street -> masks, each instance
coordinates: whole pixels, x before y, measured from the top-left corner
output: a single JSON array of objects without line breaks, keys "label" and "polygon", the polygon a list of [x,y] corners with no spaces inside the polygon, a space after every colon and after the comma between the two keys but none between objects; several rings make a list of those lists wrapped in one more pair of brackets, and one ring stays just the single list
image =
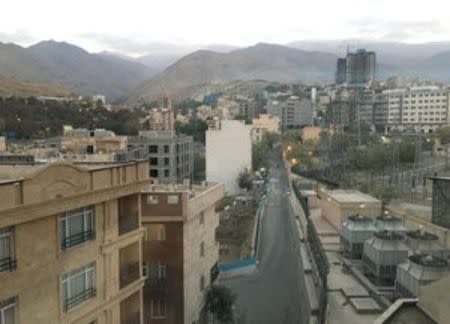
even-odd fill
[{"label": "street", "polygon": [[[237,294],[236,308],[237,323],[241,324],[264,323],[278,323],[282,324],[297,323],[305,323],[308,318],[306,302],[306,291],[303,278],[303,268],[299,250],[299,243],[294,231],[294,221],[286,194],[289,189],[287,173],[283,168],[276,168],[271,170],[270,179],[270,190],[268,202],[262,219],[260,247],[259,253],[260,261],[257,272],[249,276],[238,277],[224,283]],[[282,166],[281,161],[277,165]]]}]

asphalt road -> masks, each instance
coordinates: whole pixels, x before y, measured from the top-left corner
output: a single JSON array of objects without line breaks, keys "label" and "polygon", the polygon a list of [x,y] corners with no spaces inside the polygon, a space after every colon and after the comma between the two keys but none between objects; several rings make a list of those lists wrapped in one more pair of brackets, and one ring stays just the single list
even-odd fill
[{"label": "asphalt road", "polygon": [[[286,170],[279,168],[271,169],[270,178],[270,190],[269,197],[262,220],[260,248],[259,252],[260,260],[257,272],[251,275],[231,279],[224,284],[231,288],[237,295],[235,312],[238,324],[275,323],[287,324],[294,323],[307,323],[307,318],[305,304],[305,291],[303,275],[303,268],[299,250],[298,239],[294,233],[294,221],[287,198],[288,182]],[[282,166],[281,161],[277,165]]]}]

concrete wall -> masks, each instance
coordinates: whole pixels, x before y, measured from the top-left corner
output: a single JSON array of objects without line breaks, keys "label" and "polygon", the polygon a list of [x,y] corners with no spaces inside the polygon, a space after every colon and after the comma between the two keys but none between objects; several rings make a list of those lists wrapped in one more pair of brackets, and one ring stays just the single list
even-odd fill
[{"label": "concrete wall", "polygon": [[226,190],[229,194],[237,194],[240,190],[237,180],[240,172],[246,169],[252,170],[251,125],[245,125],[242,121],[230,120],[225,120],[221,122],[221,128],[208,130],[206,133],[206,180],[211,182],[224,183]]}]

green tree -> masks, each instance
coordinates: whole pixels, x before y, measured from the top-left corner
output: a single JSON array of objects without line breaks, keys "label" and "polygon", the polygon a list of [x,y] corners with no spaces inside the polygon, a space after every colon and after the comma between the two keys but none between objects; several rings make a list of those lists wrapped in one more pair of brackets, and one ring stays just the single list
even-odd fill
[{"label": "green tree", "polygon": [[250,172],[247,170],[245,170],[240,172],[237,180],[238,182],[238,184],[241,189],[245,189],[250,190],[251,188],[252,180]]},{"label": "green tree", "polygon": [[207,293],[206,298],[206,304],[207,308],[211,313],[215,315],[218,320],[225,324],[232,323],[234,322],[233,305],[236,299],[236,295],[227,287],[218,285],[216,286],[212,286]]},{"label": "green tree", "polygon": [[178,121],[175,122],[175,129],[178,135],[179,134],[183,134],[191,136],[195,139],[193,140],[198,142],[205,143],[205,133],[208,128],[208,124],[204,121],[200,119],[196,118],[191,118],[187,124],[184,124]]},{"label": "green tree", "polygon": [[441,127],[437,129],[436,129],[435,133],[439,138],[442,144],[446,144],[450,143],[450,126],[445,126],[447,127]]}]

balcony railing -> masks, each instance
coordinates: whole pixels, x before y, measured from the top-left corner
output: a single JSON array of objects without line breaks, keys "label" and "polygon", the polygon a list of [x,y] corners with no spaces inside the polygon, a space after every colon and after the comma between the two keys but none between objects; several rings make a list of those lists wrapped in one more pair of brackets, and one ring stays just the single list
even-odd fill
[{"label": "balcony railing", "polygon": [[86,241],[95,239],[95,233],[92,229],[88,231],[82,232],[64,238],[61,243],[61,248],[64,250],[76,245],[80,244]]},{"label": "balcony railing", "polygon": [[84,301],[93,297],[96,295],[96,289],[94,288],[89,288],[81,293],[74,296],[74,297],[66,299],[64,302],[64,310],[67,311],[73,307]]},{"label": "balcony railing", "polygon": [[137,262],[135,263],[126,265],[121,267],[120,270],[120,287],[121,289],[130,284],[134,282],[140,278],[140,264],[141,263]]},{"label": "balcony railing", "polygon": [[146,284],[150,287],[155,288],[165,288],[167,285],[167,279],[165,278],[149,278],[146,280]]},{"label": "balcony railing", "polygon": [[0,272],[9,271],[11,271],[15,269],[16,267],[16,260],[10,257],[6,258],[0,259]]},{"label": "balcony railing", "polygon": [[119,218],[119,235],[121,235],[130,232],[139,228],[139,222],[138,215],[136,214],[134,215],[130,215],[124,216],[126,215],[120,215]]}]

